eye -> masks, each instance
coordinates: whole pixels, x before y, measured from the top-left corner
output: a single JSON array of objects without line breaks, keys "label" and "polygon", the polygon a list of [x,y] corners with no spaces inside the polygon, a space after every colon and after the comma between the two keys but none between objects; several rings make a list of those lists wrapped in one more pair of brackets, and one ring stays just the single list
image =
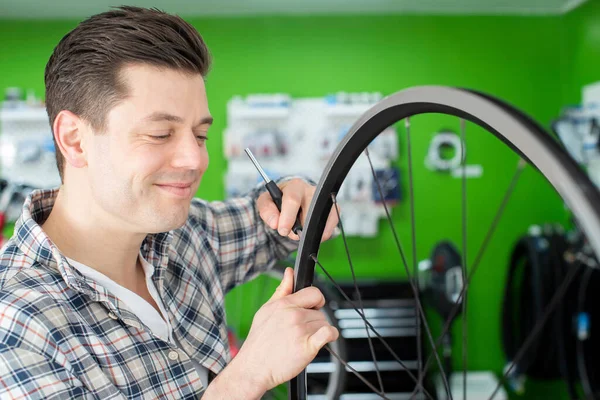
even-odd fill
[{"label": "eye", "polygon": [[168,139],[171,135],[171,133],[165,133],[167,134],[157,135],[148,135],[150,138],[158,140],[164,140]]},{"label": "eye", "polygon": [[204,135],[196,135],[197,140],[201,143],[203,143],[207,141],[208,139],[208,137]]}]

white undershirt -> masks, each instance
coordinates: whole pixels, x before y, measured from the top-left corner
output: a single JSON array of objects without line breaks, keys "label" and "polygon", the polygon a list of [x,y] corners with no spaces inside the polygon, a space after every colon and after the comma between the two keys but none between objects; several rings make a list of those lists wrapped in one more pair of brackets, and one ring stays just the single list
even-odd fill
[{"label": "white undershirt", "polygon": [[[122,302],[127,305],[128,309],[136,315],[141,321],[145,325],[149,328],[154,335],[168,342],[173,342],[181,349],[181,345],[173,338],[171,325],[165,308],[152,279],[154,271],[154,266],[147,262],[140,252],[139,257],[146,278],[146,282],[149,293],[160,309],[160,313],[149,303],[139,295],[118,284],[103,274],[90,267],[69,258],[67,258],[70,264],[82,274],[100,284]],[[192,359],[192,363],[199,375],[204,389],[208,384],[208,369],[196,361]]]}]

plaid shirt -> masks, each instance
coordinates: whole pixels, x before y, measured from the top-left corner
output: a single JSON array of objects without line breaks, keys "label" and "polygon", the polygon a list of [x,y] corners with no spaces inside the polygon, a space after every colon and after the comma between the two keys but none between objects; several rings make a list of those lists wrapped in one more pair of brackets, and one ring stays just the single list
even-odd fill
[{"label": "plaid shirt", "polygon": [[123,303],[99,284],[85,277],[69,264],[40,226],[53,207],[58,190],[33,192],[24,204],[23,213],[16,225],[14,235],[0,251],[0,398],[19,399],[23,398],[64,399],[68,398],[105,399],[139,398],[150,399],[197,399],[205,389],[190,359],[194,359],[217,375],[230,359],[223,297],[233,287],[251,279],[296,248],[296,243],[280,236],[259,218],[255,200],[261,191],[257,188],[249,196],[224,202],[207,202],[196,198],[192,201],[189,217],[183,227],[172,232],[148,235],[141,246],[142,256],[156,267],[153,278],[173,327],[173,335],[181,347],[155,337]]}]

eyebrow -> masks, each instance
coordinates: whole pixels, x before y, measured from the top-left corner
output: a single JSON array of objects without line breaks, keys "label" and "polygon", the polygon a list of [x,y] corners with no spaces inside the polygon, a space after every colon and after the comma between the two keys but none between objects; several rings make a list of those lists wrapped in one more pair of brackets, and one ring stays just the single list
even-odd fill
[{"label": "eyebrow", "polygon": [[[183,123],[184,119],[178,116],[172,114],[161,112],[155,112],[144,118],[145,121],[154,122],[168,121],[169,122]],[[202,118],[196,126],[206,124],[211,125],[213,122],[213,116],[208,116],[203,118]]]}]

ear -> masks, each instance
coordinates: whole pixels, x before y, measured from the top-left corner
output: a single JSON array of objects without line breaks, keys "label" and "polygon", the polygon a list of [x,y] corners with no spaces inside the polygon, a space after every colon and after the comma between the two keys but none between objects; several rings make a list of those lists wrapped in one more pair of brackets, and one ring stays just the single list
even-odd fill
[{"label": "ear", "polygon": [[79,117],[75,114],[67,110],[62,110],[56,117],[53,124],[54,137],[58,148],[57,151],[61,151],[66,163],[76,168],[81,168],[87,165],[86,155],[82,144],[87,124]]}]

